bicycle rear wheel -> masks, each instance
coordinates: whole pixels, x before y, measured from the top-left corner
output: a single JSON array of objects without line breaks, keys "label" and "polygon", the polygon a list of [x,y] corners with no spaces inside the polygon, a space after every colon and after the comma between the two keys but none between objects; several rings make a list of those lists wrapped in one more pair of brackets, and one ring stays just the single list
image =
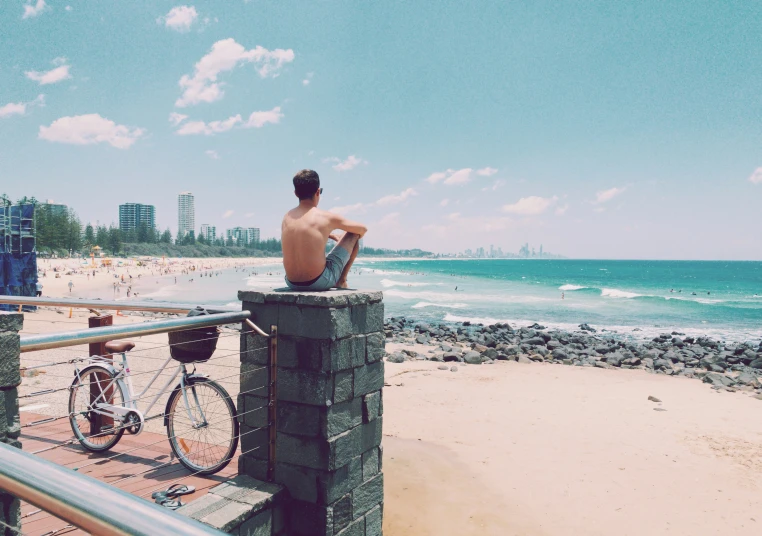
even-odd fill
[{"label": "bicycle rear wheel", "polygon": [[76,438],[85,449],[96,452],[109,450],[119,441],[124,433],[124,429],[119,420],[114,420],[113,416],[104,415],[93,411],[94,404],[108,404],[121,407],[124,403],[124,395],[121,386],[117,381],[112,383],[113,375],[109,369],[99,366],[92,366],[84,369],[76,376],[71,386],[69,401],[69,417],[72,430]]},{"label": "bicycle rear wheel", "polygon": [[186,384],[187,406],[182,388],[178,385],[170,396],[168,403],[167,430],[170,446],[180,462],[194,473],[209,475],[219,472],[229,464],[237,450],[239,437],[239,426],[235,407],[227,391],[222,386],[207,378],[195,377],[188,379]]}]

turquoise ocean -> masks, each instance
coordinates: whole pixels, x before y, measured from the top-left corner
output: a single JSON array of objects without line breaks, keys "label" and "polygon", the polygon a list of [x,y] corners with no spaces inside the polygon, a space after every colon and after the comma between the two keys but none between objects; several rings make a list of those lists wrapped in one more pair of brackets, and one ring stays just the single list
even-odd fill
[{"label": "turquoise ocean", "polygon": [[[762,338],[762,262],[554,260],[510,260],[488,259],[446,260],[403,260],[377,261],[363,257],[357,261],[349,282],[355,288],[384,291],[387,316],[404,316],[430,322],[463,322],[482,323],[507,322],[521,326],[538,322],[549,327],[574,329],[581,323],[612,331],[624,337],[642,339],[667,331],[676,331],[690,335],[706,335],[729,341],[754,341]],[[204,303],[237,304],[237,291],[244,288],[261,289],[284,287],[280,264],[238,271],[228,270],[213,278],[197,278],[190,284],[186,279],[145,298]]]}]

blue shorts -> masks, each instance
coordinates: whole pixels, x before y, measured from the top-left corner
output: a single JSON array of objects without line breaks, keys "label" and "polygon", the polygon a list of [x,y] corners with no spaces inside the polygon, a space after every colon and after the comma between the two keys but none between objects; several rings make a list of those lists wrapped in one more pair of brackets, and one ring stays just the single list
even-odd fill
[{"label": "blue shorts", "polygon": [[285,282],[290,289],[297,291],[326,291],[336,286],[339,279],[346,266],[350,256],[350,252],[337,244],[327,256],[325,269],[317,278],[311,281],[305,282],[294,283],[285,278]]}]

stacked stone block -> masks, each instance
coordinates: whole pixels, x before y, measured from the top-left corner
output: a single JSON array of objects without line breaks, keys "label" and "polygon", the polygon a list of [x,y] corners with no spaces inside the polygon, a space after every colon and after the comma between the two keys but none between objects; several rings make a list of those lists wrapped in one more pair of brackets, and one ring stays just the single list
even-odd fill
[{"label": "stacked stone block", "polygon": [[[22,329],[23,321],[23,314],[0,313],[0,441],[20,449],[22,444],[18,440],[21,431],[17,387],[21,384],[20,369],[20,338],[18,332]],[[3,524],[0,533],[10,535],[15,533],[4,525],[20,528],[20,501],[13,496],[5,493],[0,493],[0,520]]]},{"label": "stacked stone block", "polygon": [[[383,504],[382,441],[384,365],[383,303],[381,292],[335,291],[323,293],[261,292],[239,292],[244,309],[252,312],[252,321],[268,332],[271,325],[278,326],[277,409],[276,463],[272,481],[287,487],[290,497],[286,518],[287,533],[296,536],[373,536],[381,534]],[[240,473],[264,480],[267,476],[268,440],[267,419],[268,352],[266,338],[248,333],[241,338],[242,373],[239,411],[242,415]]]}]

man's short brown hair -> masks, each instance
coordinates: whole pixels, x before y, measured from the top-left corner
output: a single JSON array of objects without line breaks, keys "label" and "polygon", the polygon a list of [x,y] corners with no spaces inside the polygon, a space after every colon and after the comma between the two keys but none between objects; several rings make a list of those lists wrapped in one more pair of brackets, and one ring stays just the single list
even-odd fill
[{"label": "man's short brown hair", "polygon": [[294,176],[293,181],[295,192],[299,199],[302,200],[310,199],[313,197],[320,187],[320,180],[318,174],[313,170],[303,169]]}]

